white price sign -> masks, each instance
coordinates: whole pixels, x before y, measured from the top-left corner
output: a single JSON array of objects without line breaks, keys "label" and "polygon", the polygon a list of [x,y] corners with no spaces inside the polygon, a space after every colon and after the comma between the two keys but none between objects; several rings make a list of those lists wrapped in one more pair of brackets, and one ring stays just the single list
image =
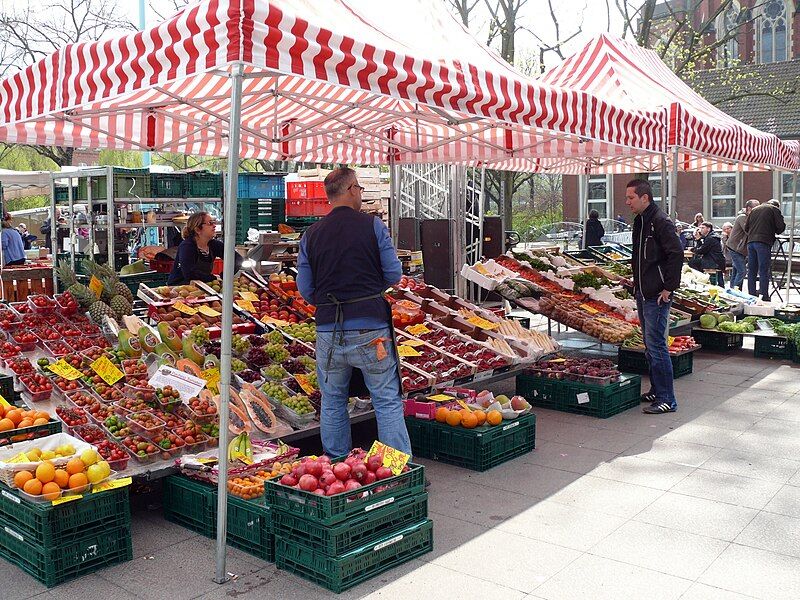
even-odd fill
[{"label": "white price sign", "polygon": [[148,382],[153,388],[162,388],[166,386],[171,386],[179,392],[181,399],[185,402],[199,394],[206,384],[205,380],[171,367],[167,366],[161,366]]}]

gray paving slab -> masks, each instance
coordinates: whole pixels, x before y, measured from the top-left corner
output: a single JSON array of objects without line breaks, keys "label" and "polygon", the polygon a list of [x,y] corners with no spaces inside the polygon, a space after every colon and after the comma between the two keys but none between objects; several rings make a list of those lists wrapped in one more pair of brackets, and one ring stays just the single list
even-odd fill
[{"label": "gray paving slab", "polygon": [[677,493],[755,509],[763,509],[781,488],[781,484],[777,483],[707,470],[699,468],[674,486],[670,491]]},{"label": "gray paving slab", "polygon": [[[793,460],[741,451],[729,448],[724,448],[701,464],[704,469],[781,483],[787,483],[800,469],[800,462]],[[736,447],[735,440],[728,444]]]},{"label": "gray paving slab", "polygon": [[800,559],[746,546],[731,544],[698,580],[700,583],[764,600],[796,600],[800,595]]},{"label": "gray paving slab", "polygon": [[655,461],[637,456],[626,456],[622,455],[599,465],[588,474],[593,476],[667,491],[690,473],[694,471],[695,467]]},{"label": "gray paving slab", "polygon": [[800,518],[800,488],[792,485],[785,485],[774,496],[764,509],[764,511],[793,517]]},{"label": "gray paving slab", "polygon": [[760,512],[734,540],[735,543],[771,551],[776,553],[800,558],[800,519],[794,517],[766,512]]}]

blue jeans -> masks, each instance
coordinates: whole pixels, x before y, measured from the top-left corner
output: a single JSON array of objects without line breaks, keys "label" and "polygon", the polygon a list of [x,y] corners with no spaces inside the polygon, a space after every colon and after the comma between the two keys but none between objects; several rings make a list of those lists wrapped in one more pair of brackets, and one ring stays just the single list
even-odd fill
[{"label": "blue jeans", "polygon": [[746,256],[735,251],[731,250],[730,253],[732,264],[731,278],[730,287],[741,289],[743,281],[747,274],[747,258]]},{"label": "blue jeans", "polygon": [[[318,382],[322,395],[320,422],[321,439],[325,453],[333,458],[349,453],[352,448],[351,426],[348,411],[349,384],[353,368],[360,369],[370,393],[377,420],[379,439],[382,443],[411,455],[411,446],[405,422],[397,365],[397,358],[389,327],[375,330],[337,332],[334,340],[333,332],[317,332],[316,353]],[[374,342],[377,338],[384,338],[383,345],[387,355],[379,361],[376,354],[377,348]],[[334,351],[328,368],[328,358],[331,347]]]},{"label": "blue jeans", "polygon": [[748,265],[749,269],[748,284],[748,293],[753,296],[757,296],[756,285],[756,276],[757,274],[760,286],[761,298],[768,302],[770,298],[769,283],[770,285],[771,256],[771,248],[768,244],[761,242],[750,242],[747,244],[748,252]]},{"label": "blue jeans", "polygon": [[673,371],[671,359],[668,351],[667,340],[669,321],[669,314],[672,301],[666,303],[658,304],[657,298],[650,300],[643,298],[638,291],[636,295],[637,309],[646,349],[645,354],[649,363],[649,375],[651,383],[651,391],[655,393],[657,403],[666,402],[673,407],[677,407],[673,384]]}]

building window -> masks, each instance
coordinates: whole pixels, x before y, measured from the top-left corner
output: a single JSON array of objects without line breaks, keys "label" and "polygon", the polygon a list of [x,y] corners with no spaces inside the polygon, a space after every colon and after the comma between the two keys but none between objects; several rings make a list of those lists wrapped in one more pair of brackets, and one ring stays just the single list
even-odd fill
[{"label": "building window", "polygon": [[759,63],[768,63],[788,60],[787,51],[789,47],[789,33],[791,29],[789,25],[789,13],[784,0],[765,0],[762,6],[761,13],[756,21],[756,29],[758,36],[757,50]]},{"label": "building window", "polygon": [[718,20],[717,29],[718,34],[717,39],[721,41],[720,45],[717,49],[717,66],[721,68],[725,68],[733,66],[738,60],[739,56],[739,47],[737,35],[739,24],[738,20],[741,12],[738,2],[732,2]]},{"label": "building window", "polygon": [[653,200],[658,207],[665,210],[665,201],[668,194],[668,189],[669,187],[668,182],[662,189],[662,180],[660,175],[649,174],[648,181],[650,183],[653,194]]},{"label": "building window", "polygon": [[[782,213],[785,217],[791,217],[791,211],[794,194],[793,183],[793,175],[784,173],[780,175],[781,181],[780,197]],[[796,210],[796,216],[800,214],[800,210]]]},{"label": "building window", "polygon": [[608,180],[606,176],[591,176],[588,180],[588,211],[597,210],[599,215],[599,219],[604,219],[608,218]]},{"label": "building window", "polygon": [[711,199],[711,218],[715,219],[732,218],[736,216],[737,196],[737,176],[733,173],[711,173],[710,195]]}]

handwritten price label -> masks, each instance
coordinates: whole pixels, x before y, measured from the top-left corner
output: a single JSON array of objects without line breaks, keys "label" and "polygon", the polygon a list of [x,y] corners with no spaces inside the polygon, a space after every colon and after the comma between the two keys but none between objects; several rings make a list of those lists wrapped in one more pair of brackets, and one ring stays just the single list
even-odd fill
[{"label": "handwritten price label", "polygon": [[102,283],[96,276],[92,276],[89,284],[89,288],[96,297],[100,299],[104,287]]},{"label": "handwritten price label", "polygon": [[92,370],[104,380],[109,385],[113,385],[125,375],[105,356],[101,356],[91,364]]},{"label": "handwritten price label", "polygon": [[221,315],[221,313],[211,307],[206,305],[201,305],[197,311],[201,314],[211,317],[217,317]]},{"label": "handwritten price label", "polygon": [[201,377],[202,379],[206,380],[206,387],[211,391],[216,393],[218,390],[219,383],[221,376],[219,368],[215,367],[202,372]]},{"label": "handwritten price label", "polygon": [[586,304],[581,304],[580,307],[581,308],[591,314],[595,314],[599,312],[598,310]]},{"label": "handwritten price label", "polygon": [[378,441],[375,441],[367,455],[368,459],[371,455],[383,454],[383,461],[382,465],[390,469],[394,475],[398,475],[402,473],[403,469],[410,459],[410,455],[407,454],[388,446]]},{"label": "handwritten price label", "polygon": [[401,345],[409,346],[413,347],[417,347],[425,345],[425,342],[424,342],[420,340],[405,340],[401,342]]},{"label": "handwritten price label", "polygon": [[75,495],[63,496],[59,498],[52,501],[51,504],[53,506],[57,506],[69,502],[81,499],[83,496],[79,494]]},{"label": "handwritten price label", "polygon": [[243,299],[237,299],[236,304],[242,309],[251,313],[255,313],[256,311],[252,301]]},{"label": "handwritten price label", "polygon": [[450,401],[454,399],[454,397],[444,394],[438,394],[436,395],[428,396],[428,399],[437,402],[445,402]]},{"label": "handwritten price label", "polygon": [[240,291],[239,293],[240,297],[244,300],[253,302],[258,301],[259,301],[259,297],[255,293],[248,291]]},{"label": "handwritten price label", "polygon": [[427,328],[424,324],[416,324],[418,325],[413,325],[406,328],[406,331],[412,335],[423,335],[431,332],[431,330]]},{"label": "handwritten price label", "polygon": [[261,317],[261,321],[266,324],[272,324],[278,326],[287,326],[291,324],[286,321],[266,316]]},{"label": "handwritten price label", "polygon": [[399,357],[418,357],[422,354],[411,346],[407,345],[400,345],[397,349]]},{"label": "handwritten price label", "polygon": [[306,394],[312,394],[316,389],[309,379],[308,375],[302,374],[295,374],[294,378]]},{"label": "handwritten price label", "polygon": [[194,308],[189,306],[181,301],[179,301],[174,304],[174,308],[180,312],[189,315],[193,315],[197,314],[198,310]]},{"label": "handwritten price label", "polygon": [[468,322],[482,329],[486,329],[491,330],[499,327],[499,323],[495,323],[482,318],[477,316],[467,319]]},{"label": "handwritten price label", "polygon": [[75,380],[81,377],[82,373],[70,365],[62,358],[56,362],[48,365],[48,369],[52,372],[70,381]]},{"label": "handwritten price label", "polygon": [[127,477],[104,482],[93,486],[92,494],[114,489],[117,489],[131,485],[132,481],[131,477]]}]

